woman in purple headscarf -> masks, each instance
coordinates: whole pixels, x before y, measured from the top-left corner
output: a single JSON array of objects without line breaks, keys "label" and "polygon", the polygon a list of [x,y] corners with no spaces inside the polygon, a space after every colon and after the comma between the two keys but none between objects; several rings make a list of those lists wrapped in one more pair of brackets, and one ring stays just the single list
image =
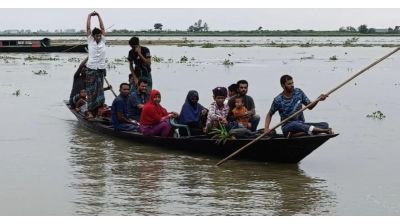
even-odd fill
[{"label": "woman in purple headscarf", "polygon": [[199,135],[204,134],[203,132],[203,128],[205,124],[206,119],[208,110],[201,105],[202,104],[198,103],[199,100],[199,96],[198,92],[194,90],[190,90],[187,95],[186,100],[182,107],[179,119],[179,123],[182,124],[188,125],[190,129],[191,135]]}]

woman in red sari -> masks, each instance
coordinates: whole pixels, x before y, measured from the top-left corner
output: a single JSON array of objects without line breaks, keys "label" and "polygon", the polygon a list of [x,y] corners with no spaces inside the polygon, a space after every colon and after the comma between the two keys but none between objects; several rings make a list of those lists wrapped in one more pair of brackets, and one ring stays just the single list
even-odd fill
[{"label": "woman in red sari", "polygon": [[178,117],[178,113],[174,112],[167,112],[167,110],[160,105],[161,97],[161,93],[157,90],[152,90],[150,95],[150,99],[143,108],[141,115],[140,122],[143,134],[143,135],[148,136],[152,136],[171,137],[173,133],[172,128],[168,120],[172,117],[174,118]]}]

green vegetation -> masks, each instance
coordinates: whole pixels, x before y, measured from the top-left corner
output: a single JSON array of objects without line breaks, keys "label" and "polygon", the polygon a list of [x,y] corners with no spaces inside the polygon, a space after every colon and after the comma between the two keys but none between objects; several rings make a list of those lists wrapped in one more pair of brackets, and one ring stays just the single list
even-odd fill
[{"label": "green vegetation", "polygon": [[216,139],[216,144],[225,144],[228,139],[232,139],[233,137],[226,128],[225,126],[220,123],[219,124],[219,128],[215,128],[208,134],[212,135],[211,139]]},{"label": "green vegetation", "polygon": [[29,55],[23,59],[26,61],[33,61],[37,60],[42,61],[52,61],[61,60],[57,57],[45,57],[41,56],[39,57],[37,56]]},{"label": "green vegetation", "polygon": [[163,61],[164,59],[160,57],[154,56],[152,58],[153,61],[159,63]]},{"label": "green vegetation", "polygon": [[223,61],[223,65],[228,66],[233,66],[231,65],[235,64],[228,59],[226,59]]},{"label": "green vegetation", "polygon": [[211,43],[207,43],[203,45],[202,48],[215,48],[216,46],[216,45]]},{"label": "green vegetation", "polygon": [[378,119],[381,120],[386,117],[382,112],[378,110],[379,111],[376,111],[371,114],[367,115],[368,118]]},{"label": "green vegetation", "polygon": [[186,63],[188,60],[189,59],[185,56],[182,56],[180,59],[180,63]]},{"label": "green vegetation", "polygon": [[21,92],[20,89],[17,89],[16,91],[12,93],[12,95],[19,96],[20,96]]},{"label": "green vegetation", "polygon": [[36,75],[47,75],[48,74],[46,70],[41,70],[37,71],[31,71]]},{"label": "green vegetation", "polygon": [[336,55],[332,56],[328,59],[331,60],[338,60],[338,59]]}]

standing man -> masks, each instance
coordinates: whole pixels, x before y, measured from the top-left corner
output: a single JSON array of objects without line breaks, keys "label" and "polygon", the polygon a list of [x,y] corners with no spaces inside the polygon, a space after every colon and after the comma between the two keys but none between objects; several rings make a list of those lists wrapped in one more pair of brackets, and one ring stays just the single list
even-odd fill
[{"label": "standing man", "polygon": [[[88,100],[87,99],[88,110],[95,116],[97,115],[97,111],[99,107],[103,106],[105,100],[103,87],[104,79],[106,75],[106,66],[105,57],[106,53],[105,36],[105,31],[103,22],[99,14],[95,11],[88,14],[87,21],[88,51],[88,60],[86,66],[86,89]],[[96,27],[91,31],[91,17],[95,17],[93,16],[97,16],[99,21],[100,29]]]},{"label": "standing man", "polygon": [[141,113],[144,106],[147,102],[148,101],[150,96],[148,90],[147,92],[147,87],[148,85],[147,80],[143,79],[139,79],[138,84],[138,89],[135,91],[130,93],[129,97],[128,98],[128,118],[131,119],[138,121],[140,120]]},{"label": "standing man", "polygon": [[[311,103],[307,96],[306,96],[302,90],[298,88],[294,88],[294,84],[293,79],[290,75],[283,75],[280,79],[280,83],[284,91],[274,98],[273,102],[269,111],[266,116],[265,123],[265,127],[264,132],[266,133],[270,131],[269,127],[270,125],[273,114],[278,110],[282,121],[298,111],[301,110],[303,105],[307,105]],[[292,137],[310,134],[309,135],[321,133],[333,134],[332,130],[326,122],[316,123],[305,123],[305,118],[302,112],[281,126],[284,136]],[[324,94],[320,94],[320,100],[325,100],[328,96]],[[317,105],[318,101],[317,101],[307,109],[311,110]]]},{"label": "standing man", "polygon": [[[247,96],[248,88],[248,82],[245,80],[239,80],[237,83],[238,92],[237,95],[243,99],[244,106],[245,106],[247,110],[247,114],[246,116],[251,120],[249,120],[251,124],[251,131],[256,131],[260,120],[260,115],[256,114],[254,101],[252,97],[248,95]],[[230,112],[228,116],[230,121],[233,121],[234,119],[232,111],[235,107],[235,97],[231,97],[233,98],[230,98],[228,103]]]},{"label": "standing man", "polygon": [[[131,92],[135,91],[137,88],[139,78],[140,79],[146,79],[148,84],[148,88],[147,90],[149,93],[152,89],[151,63],[151,56],[150,52],[148,48],[143,46],[140,46],[138,37],[132,37],[129,41],[129,45],[130,45],[132,49],[130,50],[128,55],[129,67],[132,75],[133,73],[134,84],[132,90],[131,88]],[[134,63],[135,67],[132,67]]]}]

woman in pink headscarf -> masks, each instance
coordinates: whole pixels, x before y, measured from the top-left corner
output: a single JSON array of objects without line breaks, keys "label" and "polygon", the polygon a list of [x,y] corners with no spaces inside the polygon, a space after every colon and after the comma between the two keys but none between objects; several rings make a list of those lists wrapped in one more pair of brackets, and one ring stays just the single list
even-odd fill
[{"label": "woman in pink headscarf", "polygon": [[161,93],[157,90],[152,90],[150,95],[150,99],[143,108],[141,115],[140,122],[142,129],[143,135],[148,136],[152,136],[171,137],[173,133],[172,128],[168,120],[172,117],[174,118],[178,117],[178,113],[174,112],[167,112],[167,110],[160,105],[161,97]]}]

